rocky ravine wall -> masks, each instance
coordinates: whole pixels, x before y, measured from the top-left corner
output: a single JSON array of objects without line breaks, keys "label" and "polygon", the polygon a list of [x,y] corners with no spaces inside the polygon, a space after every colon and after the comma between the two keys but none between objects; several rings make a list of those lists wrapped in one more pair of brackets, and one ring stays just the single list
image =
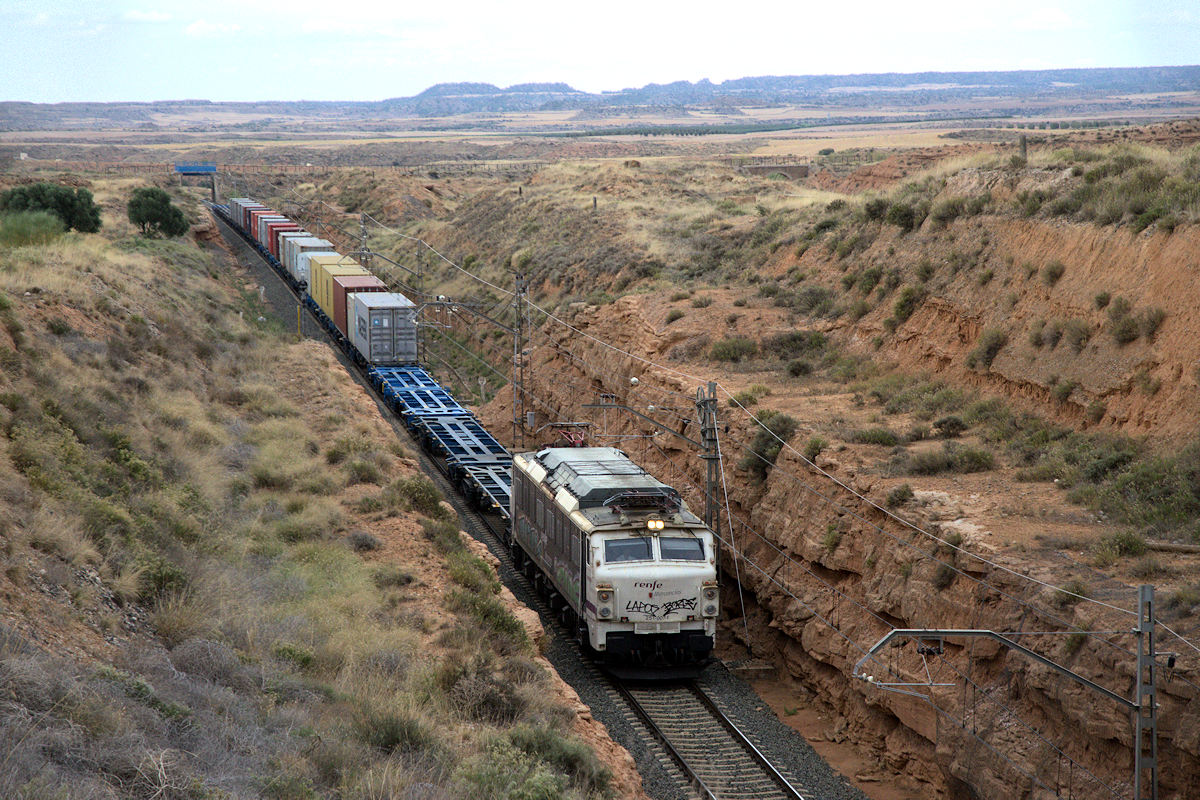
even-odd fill
[{"label": "rocky ravine wall", "polygon": [[[760,539],[737,527],[738,544],[756,567],[740,568],[742,584],[752,594],[748,617],[757,655],[767,654],[818,701],[846,719],[848,734],[893,770],[927,782],[943,796],[1000,800],[1068,796],[1068,783],[1075,797],[1128,797],[1132,758],[1131,717],[1119,706],[994,643],[947,643],[946,659],[930,658],[934,679],[954,686],[935,689],[934,703],[882,691],[850,677],[861,648],[870,646],[891,626],[984,628],[998,631],[1062,629],[1048,613],[1088,629],[1129,630],[1133,619],[1087,602],[1060,609],[1052,592],[944,547],[936,556],[966,573],[956,574],[903,543],[932,554],[937,544],[888,517],[854,493],[880,500],[870,477],[856,475],[830,458],[818,458],[819,466],[851,489],[842,488],[786,450],[763,487],[732,467],[752,434],[740,414],[721,412],[731,425],[723,437],[731,504],[737,516],[770,538]],[[564,409],[565,419],[580,416],[579,405],[607,392],[637,405],[664,401],[656,386],[694,396],[693,382],[647,365],[560,328],[550,344],[532,349],[530,388],[550,407]],[[1161,798],[1192,797],[1191,778],[1200,772],[1200,692],[1180,678],[1200,684],[1200,676],[1162,673],[1160,683],[1160,740]],[[569,316],[573,325],[621,348],[665,365],[672,341],[646,319],[646,297],[627,297],[606,308],[575,306]],[[1065,637],[1037,641],[1037,646],[1084,675],[1125,696],[1132,696],[1134,659],[1093,639],[1071,649]],[[660,435],[657,448],[641,438],[614,442],[701,505],[693,486],[702,480],[700,461]],[[1056,585],[1067,580],[1058,564],[1020,562],[1018,554],[988,554],[989,559]],[[912,644],[891,651],[884,661],[910,681],[925,676]],[[493,430],[507,432],[511,414],[504,391],[484,412]],[[1133,589],[1109,586],[1091,592],[1130,608]],[[609,412],[609,433],[643,433],[625,416]],[[991,549],[965,527],[964,549],[981,554]],[[1064,749],[1097,780],[1060,758],[1038,736]],[[937,510],[913,522],[930,531],[940,530]],[[725,584],[730,589],[735,570],[725,551]],[[634,375],[641,381],[637,399],[629,396]],[[1047,610],[1037,614],[1005,595]],[[724,605],[732,614],[737,600],[730,592]],[[846,597],[842,600],[824,584],[833,584]],[[829,531],[841,532],[831,548]],[[1132,649],[1132,636],[1118,640]],[[787,409],[803,420],[803,409]],[[961,675],[978,686],[972,692]],[[857,601],[887,624],[855,605]]]}]

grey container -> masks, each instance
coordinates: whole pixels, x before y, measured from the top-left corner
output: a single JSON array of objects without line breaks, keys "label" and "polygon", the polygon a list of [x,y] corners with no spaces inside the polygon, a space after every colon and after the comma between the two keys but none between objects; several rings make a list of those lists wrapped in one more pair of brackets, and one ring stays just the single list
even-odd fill
[{"label": "grey container", "polygon": [[283,245],[284,258],[280,260],[291,276],[298,281],[307,283],[309,278],[307,268],[302,274],[298,256],[305,252],[328,251],[334,250],[334,245],[330,241],[309,235],[308,237],[290,237]]},{"label": "grey container", "polygon": [[369,363],[377,365],[398,364],[416,364],[417,358],[416,308],[412,301],[401,293],[367,292],[353,293],[353,322],[349,325],[352,344]]},{"label": "grey container", "polygon": [[279,244],[277,258],[287,271],[295,277],[294,273],[288,266],[286,261],[288,250],[288,243],[291,239],[304,238],[313,238],[313,233],[303,230],[297,231],[287,231],[280,234]]},{"label": "grey container", "polygon": [[256,240],[262,245],[269,248],[269,242],[266,237],[266,235],[269,223],[278,222],[291,221],[283,215],[277,215],[271,216],[265,215],[259,217],[257,221],[257,230],[255,233]]}]

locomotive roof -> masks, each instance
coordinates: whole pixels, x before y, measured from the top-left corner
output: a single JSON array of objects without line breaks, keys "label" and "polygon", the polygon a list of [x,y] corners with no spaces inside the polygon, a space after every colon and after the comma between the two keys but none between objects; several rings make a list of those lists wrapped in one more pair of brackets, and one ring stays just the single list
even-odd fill
[{"label": "locomotive roof", "polygon": [[619,449],[608,447],[590,447],[586,448],[547,448],[536,453],[534,457],[548,472],[543,482],[554,492],[564,487],[578,500],[580,509],[601,507],[616,496],[636,493],[640,496],[659,498],[675,508],[679,506],[679,495],[674,489],[651,476],[641,467],[633,462]]}]

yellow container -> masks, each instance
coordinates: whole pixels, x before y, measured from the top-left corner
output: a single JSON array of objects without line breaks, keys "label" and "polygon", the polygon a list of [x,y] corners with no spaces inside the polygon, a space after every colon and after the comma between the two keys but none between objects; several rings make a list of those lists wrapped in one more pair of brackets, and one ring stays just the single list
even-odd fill
[{"label": "yellow container", "polygon": [[329,318],[333,319],[335,314],[333,296],[333,280],[334,276],[359,275],[370,275],[368,271],[348,256],[315,256],[310,258],[309,292],[315,302]]}]

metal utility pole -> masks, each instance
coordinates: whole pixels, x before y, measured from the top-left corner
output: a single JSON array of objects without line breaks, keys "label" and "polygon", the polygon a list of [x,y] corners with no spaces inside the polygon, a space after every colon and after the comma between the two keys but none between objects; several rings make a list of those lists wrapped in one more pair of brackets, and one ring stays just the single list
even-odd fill
[{"label": "metal utility pole", "polygon": [[523,392],[524,388],[524,360],[523,347],[524,327],[523,323],[526,283],[522,273],[516,273],[513,301],[514,314],[513,357],[513,373],[512,377],[513,393],[513,448],[517,449],[518,435],[521,449],[525,448]]},{"label": "metal utility pole", "polygon": [[717,531],[720,523],[720,506],[715,501],[719,480],[719,460],[716,411],[717,405],[716,383],[710,381],[707,386],[707,394],[702,386],[697,389],[696,409],[699,417],[703,452],[701,456],[706,462],[706,489],[705,523],[712,531]]},{"label": "metal utility pole", "polygon": [[1153,585],[1140,585],[1138,592],[1138,627],[1136,631],[1138,642],[1135,723],[1135,753],[1134,800],[1158,800],[1157,737],[1157,704],[1155,678],[1154,589]]},{"label": "metal utility pole", "polygon": [[360,262],[364,268],[370,269],[371,258],[371,254],[368,243],[368,236],[366,222],[366,213],[361,211],[359,220],[360,228],[359,234],[360,242],[359,246],[360,256]]},{"label": "metal utility pole", "polygon": [[852,675],[886,690],[921,697],[926,696],[912,690],[921,687],[929,688],[948,684],[892,682],[862,672],[866,662],[883,650],[895,639],[908,638],[915,640],[920,648],[941,654],[943,641],[948,638],[989,638],[1040,663],[1058,673],[1123,706],[1131,712],[1134,720],[1134,753],[1133,800],[1158,800],[1157,737],[1157,706],[1155,677],[1154,602],[1154,586],[1141,584],[1138,589],[1138,627],[1132,631],[1138,638],[1135,697],[1132,701],[1116,693],[997,632],[978,629],[894,629],[882,637],[854,666]]},{"label": "metal utility pole", "polygon": [[626,411],[667,433],[701,450],[701,456],[706,462],[705,502],[704,521],[707,526],[715,532],[720,521],[719,504],[716,499],[719,482],[719,456],[717,442],[717,407],[716,382],[709,382],[707,387],[697,387],[696,408],[701,427],[701,441],[697,441],[626,405],[611,403],[584,404],[582,408],[614,409]]}]

